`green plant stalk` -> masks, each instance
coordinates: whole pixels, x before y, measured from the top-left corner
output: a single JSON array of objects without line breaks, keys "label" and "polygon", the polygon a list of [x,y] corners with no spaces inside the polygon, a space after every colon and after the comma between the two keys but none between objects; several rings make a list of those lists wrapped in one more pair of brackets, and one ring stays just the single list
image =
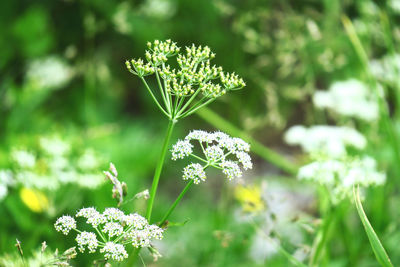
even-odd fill
[{"label": "green plant stalk", "polygon": [[312,253],[310,257],[310,266],[317,266],[327,242],[329,233],[332,223],[333,217],[331,211],[323,220],[323,224],[318,233],[315,239],[313,244]]},{"label": "green plant stalk", "polygon": [[274,151],[266,147],[262,144],[233,125],[226,120],[221,117],[207,107],[203,107],[202,109],[198,110],[196,114],[197,114],[203,119],[212,125],[230,134],[241,138],[246,141],[250,143],[253,152],[257,154],[269,162],[280,168],[290,174],[295,175],[297,172],[298,167]]},{"label": "green plant stalk", "polygon": [[361,220],[371,245],[371,247],[379,264],[384,267],[393,267],[391,261],[379,239],[368,219],[363,209],[359,193],[359,188],[357,185],[357,189],[354,185],[353,189],[353,193],[354,201],[355,202],[358,214]]},{"label": "green plant stalk", "polygon": [[162,149],[159,160],[158,161],[154,175],[151,189],[150,194],[150,196],[146,212],[146,218],[149,222],[150,224],[152,210],[156,193],[161,173],[164,164],[166,153],[167,153],[170,140],[174,126],[176,122],[177,121],[171,120],[169,120],[169,122]]},{"label": "green plant stalk", "polygon": [[310,253],[309,266],[314,267],[312,266],[317,266],[323,253],[329,238],[329,233],[335,219],[337,209],[333,208],[330,202],[329,196],[329,192],[324,187],[320,187],[319,190],[320,212],[322,215],[323,220],[321,225],[313,242],[312,248]]},{"label": "green plant stalk", "polygon": [[[147,83],[143,77],[140,77],[140,78],[144,84],[146,88],[150,94],[153,100],[161,111],[168,117],[170,118],[170,117],[169,113],[166,112],[160,104],[155,96]],[[167,107],[168,109],[168,104]]]},{"label": "green plant stalk", "polygon": [[179,203],[185,194],[190,188],[193,185],[194,181],[195,180],[190,180],[190,181],[181,192],[178,196],[174,202],[170,207],[166,213],[161,220],[161,221],[159,224],[160,227],[164,227],[163,226],[168,219],[171,214]]}]

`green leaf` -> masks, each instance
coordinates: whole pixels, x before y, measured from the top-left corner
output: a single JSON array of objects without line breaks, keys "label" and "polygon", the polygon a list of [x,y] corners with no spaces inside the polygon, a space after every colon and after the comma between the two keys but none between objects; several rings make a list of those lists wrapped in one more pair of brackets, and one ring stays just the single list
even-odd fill
[{"label": "green leaf", "polygon": [[364,227],[372,248],[375,255],[377,259],[381,266],[389,267],[393,267],[392,263],[373,228],[370,223],[363,209],[359,193],[359,189],[357,186],[357,190],[354,186],[353,189],[353,194],[357,210],[360,218]]}]

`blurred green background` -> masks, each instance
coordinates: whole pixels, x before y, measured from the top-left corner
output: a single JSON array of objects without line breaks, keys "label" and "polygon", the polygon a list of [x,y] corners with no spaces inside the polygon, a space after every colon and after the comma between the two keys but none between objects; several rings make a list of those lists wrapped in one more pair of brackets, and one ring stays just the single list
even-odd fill
[{"label": "blurred green background", "polygon": [[[400,1],[306,0],[302,1],[176,0],[115,1],[109,0],[51,0],[29,1],[20,0],[0,2],[0,160],[1,178],[23,172],[16,162],[16,151],[28,151],[36,156],[35,173],[49,179],[61,179],[60,172],[53,172],[49,162],[56,159],[43,149],[46,138],[53,140],[56,151],[61,142],[69,147],[69,154],[63,158],[70,166],[68,175],[101,175],[111,161],[115,164],[131,195],[149,188],[167,121],[157,109],[139,79],[128,72],[124,64],[126,59],[143,57],[147,41],[171,39],[181,45],[207,45],[217,54],[214,63],[239,74],[248,83],[244,89],[223,97],[208,107],[230,123],[294,162],[305,161],[296,150],[283,144],[282,134],[286,128],[294,124],[335,123],[322,112],[313,108],[310,95],[317,89],[326,89],[334,81],[352,78],[365,79],[363,68],[343,27],[342,17],[347,15],[352,20],[369,59],[381,59],[395,54],[400,40]],[[224,183],[218,172],[206,183],[191,190],[172,217],[175,222],[189,221],[182,227],[171,227],[158,245],[164,257],[152,264],[148,253],[144,253],[145,262],[152,266],[289,266],[288,260],[271,247],[268,238],[260,238],[260,229],[279,223],[283,233],[279,238],[290,252],[302,254],[311,241],[312,231],[304,225],[312,225],[318,214],[312,190],[293,179],[292,174],[284,171],[254,153],[255,169],[245,176],[246,183],[254,184],[265,193],[265,182],[271,195],[276,195],[277,212],[285,211],[287,220],[264,221],[258,218],[256,229],[242,213],[241,199],[234,194],[236,185]],[[61,183],[50,189],[45,185],[37,191],[24,192],[25,184],[10,185],[0,204],[0,254],[13,253],[16,237],[21,241],[26,254],[30,255],[45,239],[51,249],[63,251],[75,244],[72,237],[66,238],[54,230],[53,224],[58,215],[69,214],[82,207],[97,206],[100,210],[115,203],[111,196],[111,184],[83,185],[78,182]],[[348,208],[347,220],[352,227],[351,232],[342,234],[333,242],[329,266],[377,266],[365,235],[353,209]],[[395,265],[400,263],[398,221],[399,217],[397,191],[391,186],[375,194],[392,193],[384,202],[367,205],[370,212],[379,214],[371,218]],[[180,177],[184,163],[167,159],[155,205],[154,217],[160,217],[184,185]],[[172,140],[184,137],[190,129],[215,130],[219,126],[194,115],[178,124]],[[397,111],[393,102],[398,90],[398,77],[394,83],[385,83],[393,113]],[[386,145],[378,140],[374,143],[382,145],[382,151],[373,151],[385,167],[391,160],[385,149]],[[127,211],[144,211],[145,201],[136,201],[123,207]],[[288,224],[298,212],[310,214],[294,228]],[[76,267],[89,265],[95,256],[79,255]],[[249,198],[258,197],[256,189]],[[360,124],[361,129],[369,129],[368,125]],[[287,201],[283,208],[277,205]],[[266,204],[266,212],[272,208]],[[379,212],[384,206],[387,212]]]}]

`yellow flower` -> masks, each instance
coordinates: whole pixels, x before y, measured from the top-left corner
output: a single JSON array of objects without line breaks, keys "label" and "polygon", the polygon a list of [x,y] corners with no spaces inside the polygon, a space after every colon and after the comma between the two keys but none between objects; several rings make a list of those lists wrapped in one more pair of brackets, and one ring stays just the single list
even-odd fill
[{"label": "yellow flower", "polygon": [[20,197],[24,204],[31,210],[38,213],[42,212],[48,209],[49,205],[49,203],[48,199],[45,194],[37,190],[26,188],[22,188],[20,191]]},{"label": "yellow flower", "polygon": [[263,210],[265,206],[263,201],[261,197],[261,191],[260,187],[255,185],[247,186],[238,185],[235,189],[235,196],[237,200],[241,203],[242,207],[245,212],[255,213]]}]

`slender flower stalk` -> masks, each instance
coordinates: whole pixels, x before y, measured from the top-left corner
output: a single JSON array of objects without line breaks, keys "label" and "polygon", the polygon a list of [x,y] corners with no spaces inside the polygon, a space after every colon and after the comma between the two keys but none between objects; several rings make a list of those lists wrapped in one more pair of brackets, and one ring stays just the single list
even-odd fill
[{"label": "slender flower stalk", "polygon": [[150,197],[148,203],[146,214],[146,218],[149,222],[151,219],[151,215],[155,197],[160,177],[163,166],[165,159],[166,154],[168,150],[168,147],[172,133],[175,124],[174,122],[170,120],[168,126],[166,135],[164,141],[160,157],[158,161],[154,175],[151,189],[150,193]]},{"label": "slender flower stalk", "polygon": [[[147,45],[148,49],[145,53],[146,63],[141,59],[133,59],[125,62],[128,71],[140,78],[156,105],[160,110],[169,120],[167,131],[164,140],[160,156],[154,173],[149,200],[146,212],[146,219],[150,222],[157,189],[170,140],[174,127],[178,120],[187,117],[226,93],[226,92],[240,89],[245,86],[244,80],[234,73],[227,73],[223,72],[222,67],[211,65],[210,62],[216,55],[208,47],[197,46],[193,45],[185,48],[185,53],[181,53],[181,48],[175,43],[170,40],[162,41],[156,40],[152,43],[148,41]],[[152,90],[144,77],[155,74],[158,87],[158,90]],[[176,61],[179,67],[175,70],[167,63],[168,58],[176,56]],[[134,255],[138,255],[140,248],[134,251]],[[131,256],[130,261],[137,257]]]},{"label": "slender flower stalk", "polygon": [[178,196],[177,198],[168,210],[161,220],[162,221],[158,224],[159,226],[160,227],[164,227],[169,217],[181,200],[188,190],[190,189],[194,182],[194,180],[191,180],[185,187]]},{"label": "slender flower stalk", "polygon": [[[146,213],[146,218],[150,220],[155,197],[167,149],[175,123],[180,119],[188,116],[212,102],[217,98],[229,91],[241,89],[245,86],[244,81],[236,74],[223,72],[222,67],[211,65],[210,61],[215,57],[215,53],[212,52],[209,47],[196,46],[194,45],[185,48],[185,53],[181,53],[181,48],[175,43],[170,40],[162,41],[156,40],[152,43],[148,41],[147,45],[148,49],[145,53],[147,63],[141,59],[134,59],[125,62],[128,71],[140,78],[156,105],[164,115],[168,116],[169,122],[160,157],[156,167],[151,188],[149,201]],[[158,87],[158,90],[152,90],[148,84],[145,77],[155,74]],[[174,69],[167,63],[168,58],[176,56],[176,60],[179,67]]]}]

